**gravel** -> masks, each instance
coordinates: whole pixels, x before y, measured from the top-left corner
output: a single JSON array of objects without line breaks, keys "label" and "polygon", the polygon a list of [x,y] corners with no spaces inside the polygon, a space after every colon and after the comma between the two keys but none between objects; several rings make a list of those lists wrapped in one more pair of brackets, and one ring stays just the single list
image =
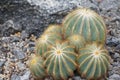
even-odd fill
[{"label": "gravel", "polygon": [[[0,53],[0,80],[34,80],[29,69],[27,65],[30,55],[34,53],[35,43],[36,39],[44,30],[49,24],[57,23],[61,23],[64,17],[71,11],[76,8],[78,8],[82,6],[91,8],[101,15],[104,19],[105,23],[106,23],[108,32],[107,35],[106,43],[106,47],[108,50],[111,57],[111,63],[109,67],[107,79],[108,77],[108,80],[120,80],[120,13],[120,0],[70,0],[21,0],[23,1],[17,0],[1,0],[0,3]],[[81,76],[76,75],[70,80],[86,80],[79,77]],[[51,79],[47,79],[45,80],[49,80]]]},{"label": "gravel", "polygon": [[3,66],[5,61],[0,61],[0,67],[2,67]]},{"label": "gravel", "polygon": [[24,52],[18,49],[14,49],[13,52],[13,56],[14,54],[16,58],[19,59],[24,59],[25,57],[25,56]]},{"label": "gravel", "polygon": [[112,74],[114,75],[110,76],[109,80],[120,80],[120,75],[116,74]]},{"label": "gravel", "polygon": [[11,80],[21,80],[20,77],[21,76],[19,76],[15,74],[14,74],[11,76]]}]

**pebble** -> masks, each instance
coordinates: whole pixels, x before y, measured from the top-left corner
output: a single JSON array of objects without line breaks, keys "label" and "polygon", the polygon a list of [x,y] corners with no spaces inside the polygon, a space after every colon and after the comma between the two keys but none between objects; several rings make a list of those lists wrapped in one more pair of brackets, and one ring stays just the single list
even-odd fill
[{"label": "pebble", "polygon": [[19,76],[15,74],[14,73],[11,77],[11,80],[23,80],[19,77],[21,76]]},{"label": "pebble", "polygon": [[10,38],[12,39],[11,42],[19,42],[20,38],[18,36],[14,36]]},{"label": "pebble", "polygon": [[23,30],[21,33],[21,38],[24,40],[30,36]]},{"label": "pebble", "polygon": [[114,58],[117,59],[115,58],[120,58],[120,54],[118,53],[114,53]]},{"label": "pebble", "polygon": [[120,80],[120,75],[116,74],[114,74],[110,76],[109,79],[112,80],[112,79],[115,80]]},{"label": "pebble", "polygon": [[109,40],[108,39],[106,45],[111,46],[109,47],[118,46],[116,45],[119,43],[115,42],[116,40],[115,41]]},{"label": "pebble", "polygon": [[26,68],[25,64],[21,62],[17,62],[16,64],[20,70],[24,70]]},{"label": "pebble", "polygon": [[115,50],[120,51],[120,44],[118,44],[115,48]]},{"label": "pebble", "polygon": [[25,71],[24,75],[19,77],[22,79],[20,80],[29,80],[30,75],[30,71]]},{"label": "pebble", "polygon": [[16,57],[18,59],[24,59],[25,57],[25,56],[24,52],[18,49],[14,49],[13,52],[13,53]]}]

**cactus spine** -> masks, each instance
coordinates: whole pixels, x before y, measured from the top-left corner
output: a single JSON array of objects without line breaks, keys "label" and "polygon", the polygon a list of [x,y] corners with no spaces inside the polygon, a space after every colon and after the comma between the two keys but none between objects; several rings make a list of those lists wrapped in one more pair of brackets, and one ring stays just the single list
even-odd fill
[{"label": "cactus spine", "polygon": [[83,36],[87,42],[94,41],[98,42],[105,43],[106,37],[106,27],[104,22],[102,18],[95,12],[89,9],[85,8],[81,8],[79,9],[78,9],[74,11],[67,15],[63,22],[63,32],[65,37],[67,37],[71,35],[72,34],[79,34]]},{"label": "cactus spine", "polygon": [[103,47],[103,45],[96,43],[90,43],[92,44],[88,44],[84,47],[86,48],[81,48],[79,52],[79,56],[77,60],[79,65],[78,70],[82,76],[87,78],[88,79],[97,79],[101,77],[106,75],[108,68],[108,67],[110,63],[109,61],[110,57],[108,54],[107,50]]}]

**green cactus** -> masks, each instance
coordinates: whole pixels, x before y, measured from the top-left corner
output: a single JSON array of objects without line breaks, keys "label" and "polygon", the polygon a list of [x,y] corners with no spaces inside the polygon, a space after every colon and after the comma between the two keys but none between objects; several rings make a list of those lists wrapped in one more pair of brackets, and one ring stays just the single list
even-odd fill
[{"label": "green cactus", "polygon": [[43,64],[44,61],[43,60],[40,56],[32,55],[32,57],[29,63],[29,65],[28,65],[30,70],[36,79],[37,78],[42,79],[46,77],[47,73],[46,75],[45,66]]},{"label": "green cactus", "polygon": [[94,43],[90,43],[92,44],[88,44],[84,47],[86,48],[81,48],[79,52],[79,55],[77,60],[79,67],[78,65],[78,69],[79,73],[83,76],[81,77],[86,77],[88,79],[93,79],[98,80],[98,78],[105,76],[106,76],[106,74],[108,69],[109,63],[110,65],[109,59],[110,61],[110,55],[109,57],[107,50],[101,45],[103,44]]},{"label": "green cactus", "polygon": [[67,39],[70,45],[75,47],[75,51],[78,52],[80,48],[84,47],[86,42],[84,38],[85,37],[81,37],[83,36],[76,34],[74,34],[69,37],[67,38],[69,39]]},{"label": "green cactus", "polygon": [[70,46],[66,42],[62,43],[57,42],[55,45],[51,46],[50,50],[46,52],[44,56],[46,57],[46,59],[44,63],[46,65],[48,74],[51,74],[54,78],[56,80],[60,80],[64,79],[62,80],[68,80],[66,79],[70,76],[73,76],[73,72],[76,68],[76,66],[77,66],[75,62],[76,58],[76,54],[74,53],[74,49]]},{"label": "green cactus", "polygon": [[53,44],[57,41],[60,41],[62,39],[61,36],[61,35],[54,33],[45,33],[37,40],[36,44],[36,48],[34,49],[36,49],[36,53],[42,56],[44,52],[45,53],[47,51],[49,46]]},{"label": "green cactus", "polygon": [[65,38],[66,37],[67,37],[74,33],[75,34],[79,34],[83,36],[87,42],[93,41],[102,42],[100,43],[105,43],[106,37],[106,27],[104,22],[101,16],[100,16],[95,12],[87,8],[82,8],[75,10],[66,16],[66,17],[63,21],[63,31],[62,29]]}]

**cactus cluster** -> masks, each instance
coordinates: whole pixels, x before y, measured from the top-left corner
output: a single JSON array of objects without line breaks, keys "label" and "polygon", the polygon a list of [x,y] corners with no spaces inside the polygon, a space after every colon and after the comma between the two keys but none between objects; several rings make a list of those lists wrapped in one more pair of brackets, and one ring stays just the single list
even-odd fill
[{"label": "cactus cluster", "polygon": [[106,77],[108,69],[110,57],[107,50],[105,49],[106,31],[106,27],[104,22],[101,16],[100,16],[95,12],[87,8],[80,8],[78,9],[73,11],[66,16],[61,25],[52,25],[48,26],[48,27],[36,42],[35,51],[35,57],[32,57],[32,58],[29,63],[29,67],[34,76],[38,78],[43,79],[48,76],[50,76],[55,80],[66,80],[70,77],[74,76],[74,71],[77,71],[80,75],[80,76],[85,78],[89,80],[99,80],[97,79]]}]

